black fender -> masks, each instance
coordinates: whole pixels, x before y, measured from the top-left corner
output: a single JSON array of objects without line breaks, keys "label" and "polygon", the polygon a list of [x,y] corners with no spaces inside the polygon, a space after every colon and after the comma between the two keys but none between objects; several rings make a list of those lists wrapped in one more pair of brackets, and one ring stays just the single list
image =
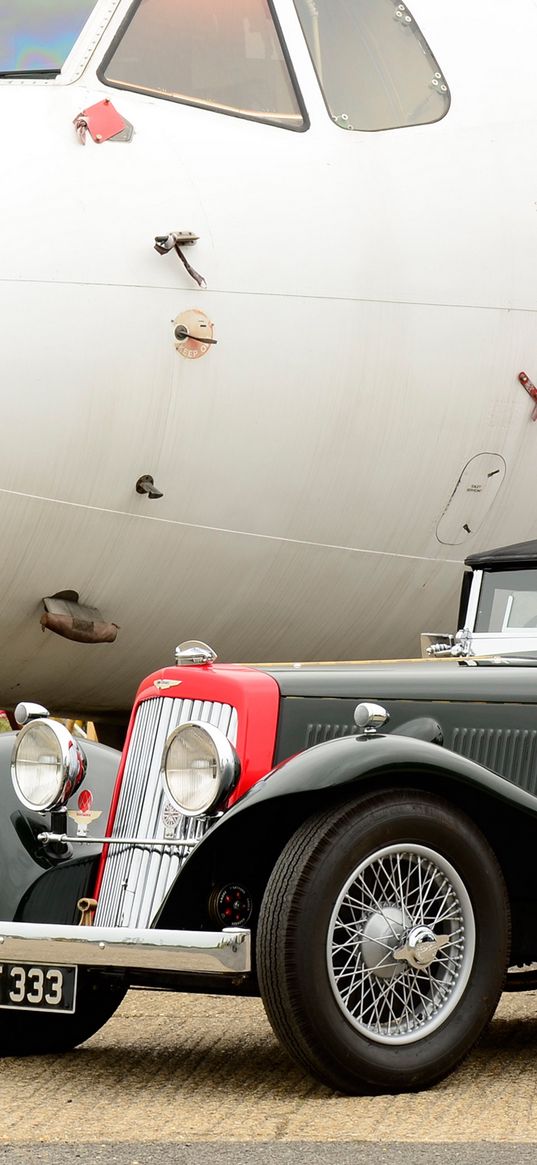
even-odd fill
[{"label": "black fender", "polygon": [[292,757],[265,776],[212,827],[184,865],[154,923],[160,927],[214,925],[210,904],[214,899],[214,891],[227,884],[243,885],[253,899],[253,925],[270,872],[287,840],[309,815],[371,792],[405,788],[433,791],[462,809],[478,824],[496,851],[508,882],[514,887],[520,880],[526,888],[532,882],[537,899],[537,880],[531,865],[537,841],[537,797],[471,760],[424,740],[404,735],[362,734],[325,742]]}]

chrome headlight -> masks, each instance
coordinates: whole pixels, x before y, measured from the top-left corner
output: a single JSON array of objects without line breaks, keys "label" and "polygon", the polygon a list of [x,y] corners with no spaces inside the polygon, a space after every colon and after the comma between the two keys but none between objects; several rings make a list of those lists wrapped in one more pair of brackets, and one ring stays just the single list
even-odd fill
[{"label": "chrome headlight", "polygon": [[34,811],[42,812],[62,806],[75,791],[85,776],[87,761],[82,749],[63,725],[49,720],[34,720],[25,725],[18,734],[13,750],[11,768],[12,781],[18,797],[25,806]]},{"label": "chrome headlight", "polygon": [[165,791],[182,814],[189,816],[200,815],[218,807],[234,786],[240,771],[240,762],[233,746],[221,730],[208,723],[193,721],[179,726],[170,736],[165,745],[162,764],[162,777]]}]

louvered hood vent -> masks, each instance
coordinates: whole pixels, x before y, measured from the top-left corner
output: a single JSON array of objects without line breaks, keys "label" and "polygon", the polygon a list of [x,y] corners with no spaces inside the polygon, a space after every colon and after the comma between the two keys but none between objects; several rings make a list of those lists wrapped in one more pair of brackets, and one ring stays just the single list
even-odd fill
[{"label": "louvered hood vent", "polygon": [[[165,837],[164,815],[168,804],[159,776],[165,741],[176,726],[192,720],[207,722],[219,728],[235,746],[237,735],[237,713],[230,705],[166,697],[144,701],[138,708],[125,765],[120,794],[111,836],[146,839]],[[103,926],[149,927],[191,849],[173,846],[152,850],[132,845],[109,847],[94,923]],[[174,841],[191,839],[200,840],[209,827],[213,818],[180,816],[174,835]]]}]

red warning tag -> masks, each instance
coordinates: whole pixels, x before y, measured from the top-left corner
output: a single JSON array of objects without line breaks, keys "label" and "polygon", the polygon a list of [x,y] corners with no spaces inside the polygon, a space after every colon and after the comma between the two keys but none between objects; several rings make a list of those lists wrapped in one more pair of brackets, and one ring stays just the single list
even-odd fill
[{"label": "red warning tag", "polygon": [[108,98],[82,111],[80,116],[84,118],[89,132],[94,141],[99,144],[112,138],[125,129],[127,124],[125,120],[117,111]]}]

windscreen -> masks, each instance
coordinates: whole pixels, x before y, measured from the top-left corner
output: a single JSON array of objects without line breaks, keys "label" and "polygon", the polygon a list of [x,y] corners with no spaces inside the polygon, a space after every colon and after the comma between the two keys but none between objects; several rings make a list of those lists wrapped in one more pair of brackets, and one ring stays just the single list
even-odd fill
[{"label": "windscreen", "polygon": [[60,73],[62,67],[89,16],[95,7],[96,0],[0,0],[0,76],[54,76]]},{"label": "windscreen", "polygon": [[499,633],[514,630],[533,630],[537,635],[537,577],[535,569],[521,570],[484,572],[475,627],[476,632],[487,633]]}]

